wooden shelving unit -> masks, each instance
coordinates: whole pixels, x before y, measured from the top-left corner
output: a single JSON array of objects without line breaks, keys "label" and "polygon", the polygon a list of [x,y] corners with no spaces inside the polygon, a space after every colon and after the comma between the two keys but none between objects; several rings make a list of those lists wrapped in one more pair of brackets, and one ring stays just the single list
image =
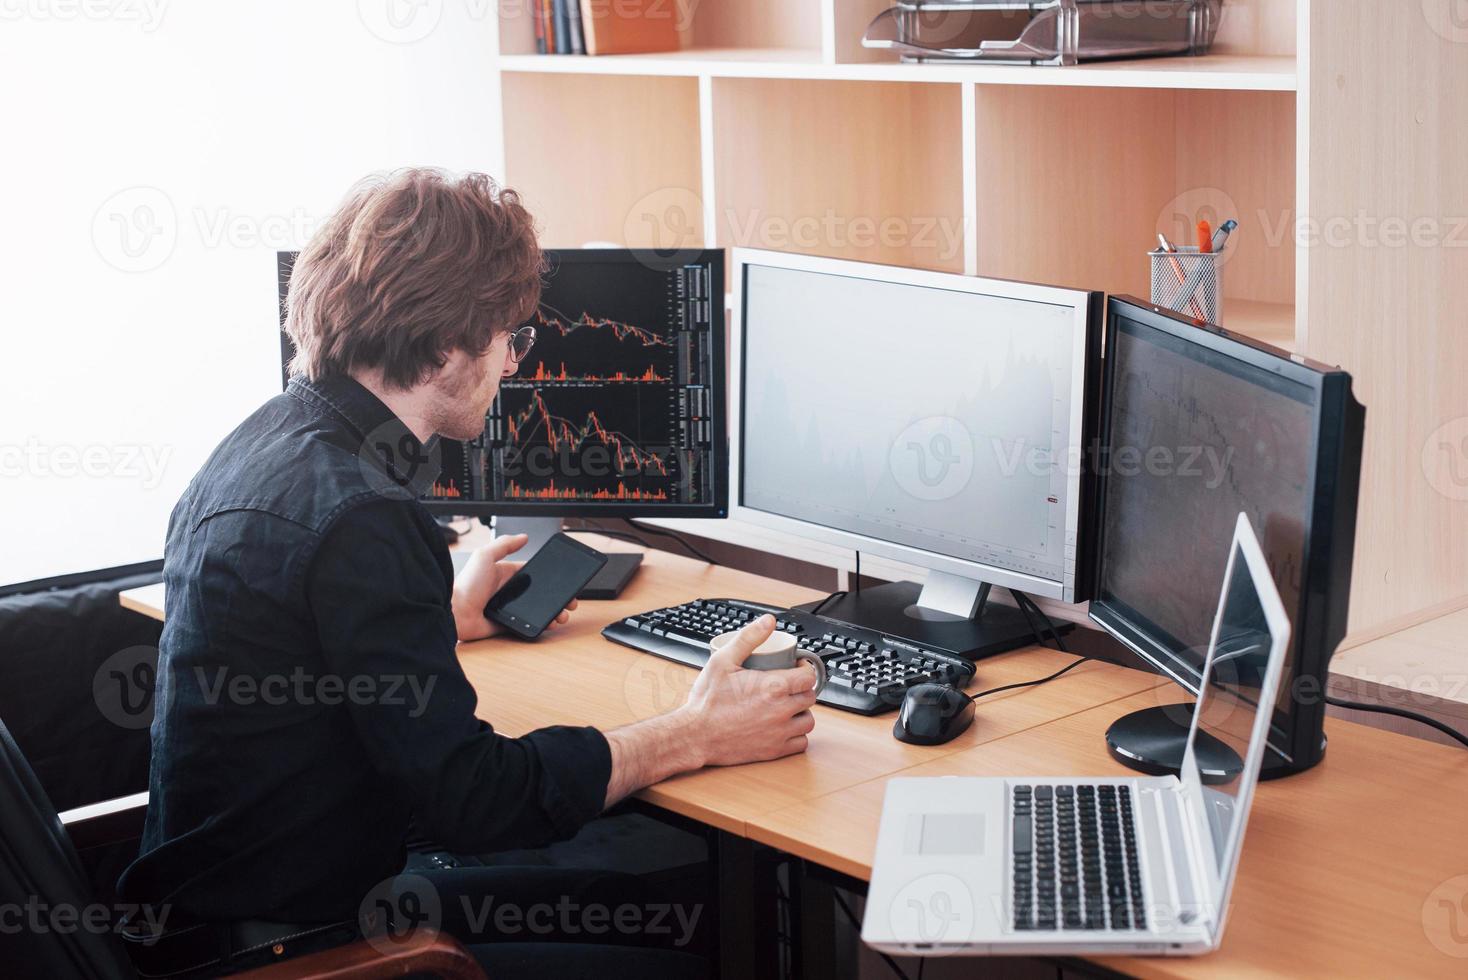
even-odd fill
[{"label": "wooden shelving unit", "polygon": [[960,83],[1079,87],[1294,91],[1296,84],[1295,59],[1277,56],[1218,56],[1158,59],[1150,61],[1082,65],[1069,68],[972,65],[873,63],[826,63],[817,50],[779,48],[716,48],[638,55],[617,55],[592,58],[566,56],[504,55],[499,63],[503,71],[547,73],[621,74],[728,78],[753,77],[789,79]]},{"label": "wooden shelving unit", "polygon": [[684,49],[671,53],[598,57],[535,55],[531,24],[514,9],[502,10],[499,58],[506,146],[505,173],[543,219],[545,241],[562,246],[604,242],[633,246],[754,246],[1147,295],[1148,251],[1160,230],[1185,243],[1199,212],[1219,222],[1229,208],[1244,223],[1224,279],[1228,308],[1241,310],[1238,328],[1293,347],[1296,65],[1293,17],[1279,17],[1277,0],[1239,0],[1213,55],[1053,68],[994,65],[907,65],[859,45],[860,30],[885,4],[873,0],[729,0],[682,8]]},{"label": "wooden shelving unit", "polygon": [[1185,243],[1198,216],[1241,220],[1224,273],[1224,327],[1350,369],[1369,417],[1351,626],[1353,634],[1397,630],[1468,599],[1468,505],[1432,485],[1419,455],[1441,425],[1468,415],[1462,372],[1468,365],[1468,333],[1445,325],[1468,306],[1468,272],[1461,249],[1390,249],[1359,238],[1319,245],[1309,235],[1351,217],[1448,220],[1468,213],[1468,182],[1460,178],[1468,141],[1456,92],[1468,91],[1468,46],[1445,1],[1400,5],[1371,0],[1227,0],[1222,31],[1210,56],[1057,68],[902,64],[858,44],[862,29],[889,0],[673,0],[684,49],[670,54],[592,58],[535,55],[532,20],[519,8],[501,4],[497,56],[506,151],[500,170],[541,218],[547,245],[755,246],[1148,295],[1148,251],[1160,230]]}]

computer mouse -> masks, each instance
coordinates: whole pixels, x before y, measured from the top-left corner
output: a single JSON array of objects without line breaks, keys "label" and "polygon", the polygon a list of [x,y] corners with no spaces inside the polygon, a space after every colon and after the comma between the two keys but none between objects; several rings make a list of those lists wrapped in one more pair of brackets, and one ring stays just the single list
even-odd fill
[{"label": "computer mouse", "polygon": [[894,737],[905,743],[921,745],[940,745],[950,741],[967,730],[974,718],[975,708],[973,701],[956,688],[944,684],[927,683],[914,686],[906,691],[893,730]]}]

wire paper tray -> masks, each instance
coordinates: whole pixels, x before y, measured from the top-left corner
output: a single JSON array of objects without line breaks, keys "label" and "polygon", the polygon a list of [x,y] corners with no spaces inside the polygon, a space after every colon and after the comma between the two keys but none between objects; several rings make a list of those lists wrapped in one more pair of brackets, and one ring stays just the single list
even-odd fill
[{"label": "wire paper tray", "polygon": [[903,0],[877,16],[865,30],[862,43],[864,47],[897,51],[904,62],[984,62],[1037,65],[1073,65],[1084,61],[1201,54],[1210,49],[1217,32],[1224,0],[1040,0],[1030,3],[1007,0]]}]

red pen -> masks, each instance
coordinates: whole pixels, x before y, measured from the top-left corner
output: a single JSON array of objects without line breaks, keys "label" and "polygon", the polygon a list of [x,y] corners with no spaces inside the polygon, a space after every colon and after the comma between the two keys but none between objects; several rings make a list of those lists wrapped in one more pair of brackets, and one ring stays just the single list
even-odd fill
[{"label": "red pen", "polygon": [[1197,225],[1198,247],[1200,253],[1208,254],[1213,252],[1213,235],[1210,223],[1205,219],[1199,221]]}]

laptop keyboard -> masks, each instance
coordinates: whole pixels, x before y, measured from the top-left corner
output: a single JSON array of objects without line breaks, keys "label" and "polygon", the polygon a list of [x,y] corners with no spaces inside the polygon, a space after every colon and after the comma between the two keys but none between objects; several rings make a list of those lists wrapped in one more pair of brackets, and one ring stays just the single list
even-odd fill
[{"label": "laptop keyboard", "polygon": [[1012,824],[1013,923],[1016,930],[1119,930],[1146,929],[1146,922],[1130,787],[1112,785],[1020,786],[1011,788]]}]

